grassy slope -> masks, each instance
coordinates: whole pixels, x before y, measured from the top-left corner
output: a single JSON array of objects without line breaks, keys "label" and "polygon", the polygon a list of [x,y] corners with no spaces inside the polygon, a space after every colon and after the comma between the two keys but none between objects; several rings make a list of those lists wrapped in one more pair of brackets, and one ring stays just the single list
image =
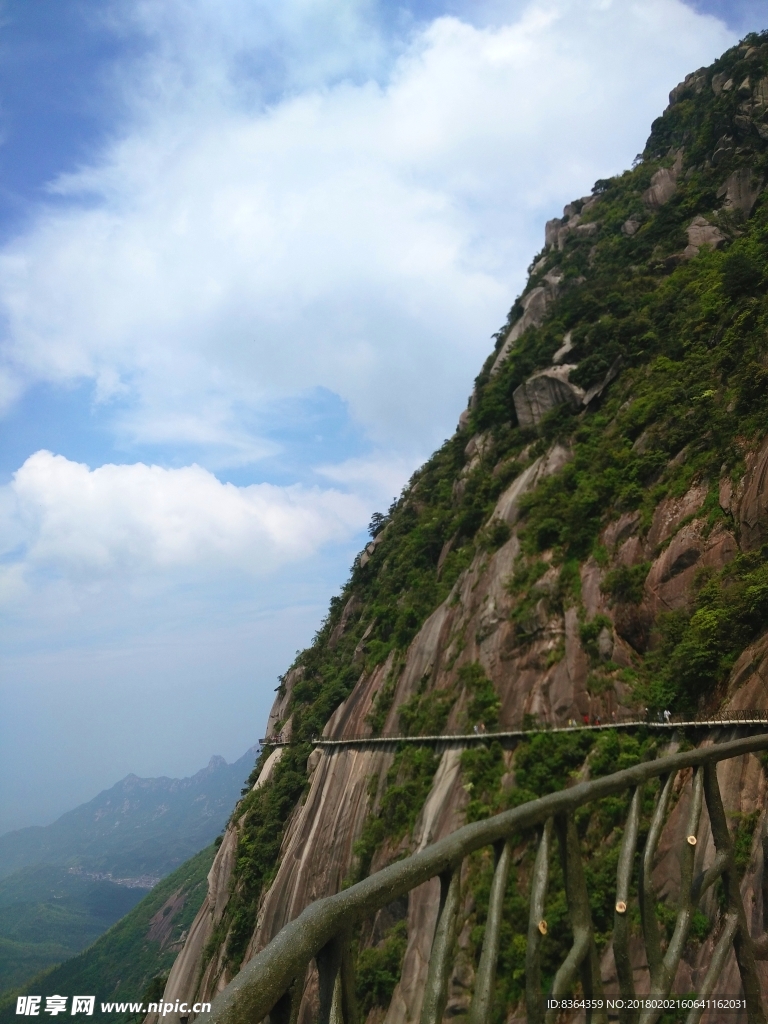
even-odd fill
[{"label": "grassy slope", "polygon": [[[212,846],[199,853],[158,884],[136,907],[85,951],[45,973],[38,975],[17,991],[41,995],[62,994],[94,994],[100,1000],[139,1000],[153,977],[168,973],[179,948],[170,948],[189,927],[206,894],[206,877],[216,849]],[[161,950],[159,943],[147,939],[150,921],[172,895],[181,889],[186,893],[184,905],[175,917],[169,943]],[[0,1021],[15,1019],[15,992],[0,1000]],[[110,1020],[119,1021],[118,1017],[111,1015]]]}]

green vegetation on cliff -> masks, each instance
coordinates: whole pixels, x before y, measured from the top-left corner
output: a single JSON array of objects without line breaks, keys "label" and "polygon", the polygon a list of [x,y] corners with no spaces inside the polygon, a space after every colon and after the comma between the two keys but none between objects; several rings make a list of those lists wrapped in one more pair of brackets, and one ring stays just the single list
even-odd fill
[{"label": "green vegetation on cliff", "polygon": [[[752,37],[680,87],[632,170],[596,184],[591,198],[576,201],[532,266],[525,292],[513,307],[479,376],[460,430],[414,475],[401,497],[371,523],[372,538],[313,641],[283,679],[294,741],[265,788],[246,797],[234,894],[227,909],[231,962],[238,963],[254,920],[260,894],[273,877],[286,821],[305,788],[308,745],[364,674],[388,665],[367,723],[377,732],[394,712],[405,734],[440,730],[461,698],[469,726],[478,720],[492,726],[501,712],[498,696],[479,663],[459,660],[453,691],[432,688],[428,676],[404,704],[393,708],[396,685],[411,641],[441,601],[458,600],[456,584],[475,559],[488,558],[510,538],[509,524],[491,518],[501,493],[557,444],[568,453],[563,466],[521,499],[517,530],[521,549],[508,583],[517,649],[524,650],[536,633],[543,577],[557,572],[547,596],[549,612],[576,611],[593,694],[622,685],[628,701],[676,710],[712,710],[723,698],[726,678],[738,655],[764,631],[768,609],[768,530],[756,527],[747,543],[720,486],[738,483],[768,430],[768,177],[768,35]],[[542,738],[520,747],[511,767],[494,744],[463,755],[470,819],[565,783],[586,761],[593,776],[652,754],[648,738],[600,740]],[[670,541],[648,541],[655,512],[662,502],[682,498],[695,486],[703,492],[697,512],[706,538],[719,530],[733,542],[732,556],[699,569],[688,596],[673,612],[659,613],[644,601],[647,575]],[[411,828],[435,763],[400,752],[379,797],[378,815],[365,826],[358,848],[361,872],[387,839],[394,845]],[[607,935],[612,912],[608,895],[624,806],[619,799],[581,817],[596,929]],[[549,365],[566,342],[572,383],[588,395],[556,405],[535,427],[519,420],[515,392]],[[510,887],[499,995],[499,1016],[520,991],[526,914],[516,880]],[[527,328],[493,372],[500,351],[532,291],[550,289],[546,314]],[[625,517],[645,546],[636,558],[619,563],[604,542],[604,529]],[[614,617],[586,616],[580,581],[587,563],[604,571],[601,586]],[[556,867],[548,913],[557,942],[568,942],[565,908]],[[628,652],[622,668],[600,652],[601,636],[615,630]],[[482,889],[491,867],[476,864],[476,944],[483,928]],[[371,974],[388,973],[395,945]],[[468,639],[458,637],[453,647],[455,663]],[[523,857],[515,875],[523,884],[527,861]],[[669,574],[691,567],[684,559]]]}]

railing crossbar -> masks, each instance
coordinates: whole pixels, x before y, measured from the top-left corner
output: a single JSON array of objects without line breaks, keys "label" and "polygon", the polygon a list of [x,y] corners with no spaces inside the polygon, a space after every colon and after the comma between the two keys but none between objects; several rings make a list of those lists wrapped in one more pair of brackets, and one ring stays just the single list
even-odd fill
[{"label": "railing crossbar", "polygon": [[[740,710],[693,716],[678,714],[666,716],[661,712],[655,715],[641,714],[620,715],[603,722],[592,718],[585,723],[561,724],[544,722],[507,729],[492,728],[469,732],[453,732],[424,735],[407,735],[395,734],[337,737],[312,737],[311,744],[322,747],[371,746],[402,744],[472,744],[485,742],[490,739],[511,740],[543,733],[562,733],[643,728],[668,732],[678,729],[695,729],[734,726],[768,726],[768,710]],[[279,734],[258,740],[260,746],[279,747],[292,745],[293,739]]]},{"label": "railing crossbar", "polygon": [[[320,975],[321,1024],[355,1023],[354,1003],[343,995],[355,989],[347,938],[363,919],[433,877],[441,877],[441,908],[436,929],[420,1024],[438,1024],[444,1011],[460,897],[461,864],[468,855],[486,846],[502,844],[493,902],[497,910],[502,906],[506,877],[499,873],[510,836],[543,825],[532,885],[531,922],[541,924],[546,896],[550,839],[554,820],[559,840],[574,943],[554,982],[553,993],[565,993],[580,972],[583,992],[598,993],[602,984],[573,813],[581,806],[631,788],[633,792],[617,872],[617,918],[625,918],[629,880],[637,843],[643,785],[655,777],[666,777],[652,820],[641,872],[641,904],[644,930],[654,952],[649,954],[652,981],[661,991],[671,986],[690,922],[683,919],[673,935],[674,949],[664,960],[654,939],[655,901],[650,880],[652,857],[665,819],[675,774],[684,769],[696,770],[689,828],[698,827],[702,782],[716,847],[716,874],[710,868],[693,881],[693,856],[684,867],[682,913],[690,918],[691,908],[717,876],[722,873],[730,901],[723,935],[730,934],[744,985],[750,1023],[764,1022],[754,957],[768,951],[768,939],[751,940],[732,862],[731,841],[717,783],[716,763],[768,748],[768,734],[701,748],[642,763],[609,776],[582,783],[461,828],[410,857],[389,866],[343,891],[316,901],[280,931],[270,944],[253,958],[214,1001],[209,1024],[257,1024],[275,1007],[277,1012],[272,1024],[284,1024],[287,1015],[284,994],[296,978],[303,979],[310,961],[315,957]],[[620,951],[617,967],[622,988],[631,988],[631,965],[627,960],[619,971]],[[532,1021],[539,1021],[541,1005],[527,988],[526,999]],[[527,966],[540,973],[539,941],[528,954]],[[489,958],[499,955],[492,928],[488,928]],[[730,940],[724,953],[717,944],[713,961],[726,958]],[[485,979],[494,973],[484,966]]]}]

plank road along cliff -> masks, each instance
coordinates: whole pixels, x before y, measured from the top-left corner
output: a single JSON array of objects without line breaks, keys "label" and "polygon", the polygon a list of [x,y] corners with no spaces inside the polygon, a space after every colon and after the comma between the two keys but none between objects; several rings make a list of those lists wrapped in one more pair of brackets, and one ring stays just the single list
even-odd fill
[{"label": "plank road along cliff", "polygon": [[[737,734],[732,730],[656,733],[646,729],[550,734],[548,726],[611,720],[639,710],[694,715],[768,707],[768,266],[768,35],[754,35],[678,85],[632,170],[602,181],[546,225],[544,243],[450,438],[414,476],[387,513],[373,517],[372,537],[314,639],[281,679],[265,735],[284,746],[265,745],[244,796],[234,811],[210,874],[208,894],[167,981],[165,1001],[210,999],[304,907],[473,821],[565,786],[680,748]],[[384,909],[357,936],[358,995],[369,1024],[417,1021],[438,908],[436,879]],[[766,765],[750,754],[725,763],[719,774],[747,907],[761,883],[757,853],[766,804]],[[514,852],[505,907],[493,1019],[523,1020],[527,896],[536,845],[522,837]],[[625,806],[617,797],[615,810],[585,810],[578,823],[605,986],[611,984],[612,885]],[[463,1017],[469,1005],[488,905],[491,856],[470,857],[462,879],[460,920],[446,1018]],[[694,992],[718,933],[721,903],[714,887],[697,913],[674,990]],[[675,904],[679,873],[674,844],[690,800],[690,782],[680,782],[653,869],[661,919]],[[312,739],[396,735],[413,736],[487,730],[486,742],[465,748],[409,744],[319,748]],[[552,965],[570,942],[561,880],[553,875],[547,917]],[[541,730],[505,750],[491,732],[522,727]],[[308,973],[300,1019],[308,1024],[317,1006],[316,980]],[[740,991],[733,964],[718,983],[725,994]],[[634,964],[639,992],[645,965]]]}]

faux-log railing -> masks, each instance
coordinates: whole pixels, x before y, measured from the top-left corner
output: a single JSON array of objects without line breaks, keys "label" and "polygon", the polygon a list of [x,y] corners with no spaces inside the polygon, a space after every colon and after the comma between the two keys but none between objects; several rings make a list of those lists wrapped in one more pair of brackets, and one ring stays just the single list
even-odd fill
[{"label": "faux-log railing", "polygon": [[[710,996],[733,947],[741,979],[748,1022],[766,1022],[755,961],[768,959],[768,935],[750,936],[734,860],[733,845],[717,779],[717,762],[768,748],[768,733],[665,757],[559,791],[484,820],[468,824],[416,854],[387,867],[343,891],[312,903],[242,969],[212,1005],[210,1024],[257,1024],[269,1013],[271,1024],[296,1024],[307,969],[314,958],[319,976],[319,1024],[360,1024],[356,1003],[352,938],[355,927],[394,900],[432,878],[440,878],[440,905],[423,997],[420,1024],[439,1024],[445,1010],[460,899],[460,878],[463,859],[485,846],[495,847],[496,863],[483,942],[467,1024],[489,1024],[499,950],[503,902],[511,860],[511,840],[515,834],[538,826],[539,840],[532,877],[526,959],[526,1011],[529,1024],[554,1023],[560,1011],[548,1007],[541,986],[541,950],[547,928],[544,919],[551,849],[558,841],[573,943],[551,984],[549,998],[566,998],[580,982],[582,997],[600,1002],[603,995],[600,968],[574,816],[578,807],[627,790],[633,790],[618,859],[613,944],[620,998],[629,1005],[635,994],[629,943],[628,907],[640,825],[643,787],[651,778],[661,780],[646,841],[639,857],[638,902],[650,979],[649,995],[663,1001],[671,990],[698,902],[717,879],[722,878],[726,903],[709,966],[697,994],[700,1000]],[[685,840],[680,851],[680,905],[671,937],[664,947],[657,917],[651,870],[678,772],[694,769]],[[715,850],[713,862],[695,874],[696,837],[704,803],[708,812]],[[622,1024],[654,1024],[664,1011],[648,1006],[636,1011],[625,1005],[617,1011]],[[768,833],[761,834],[764,863],[762,893],[764,927],[768,920]],[[605,1008],[587,1012],[587,1020],[597,1024],[608,1020]],[[686,1024],[697,1024],[704,1010],[693,1007]]]}]

